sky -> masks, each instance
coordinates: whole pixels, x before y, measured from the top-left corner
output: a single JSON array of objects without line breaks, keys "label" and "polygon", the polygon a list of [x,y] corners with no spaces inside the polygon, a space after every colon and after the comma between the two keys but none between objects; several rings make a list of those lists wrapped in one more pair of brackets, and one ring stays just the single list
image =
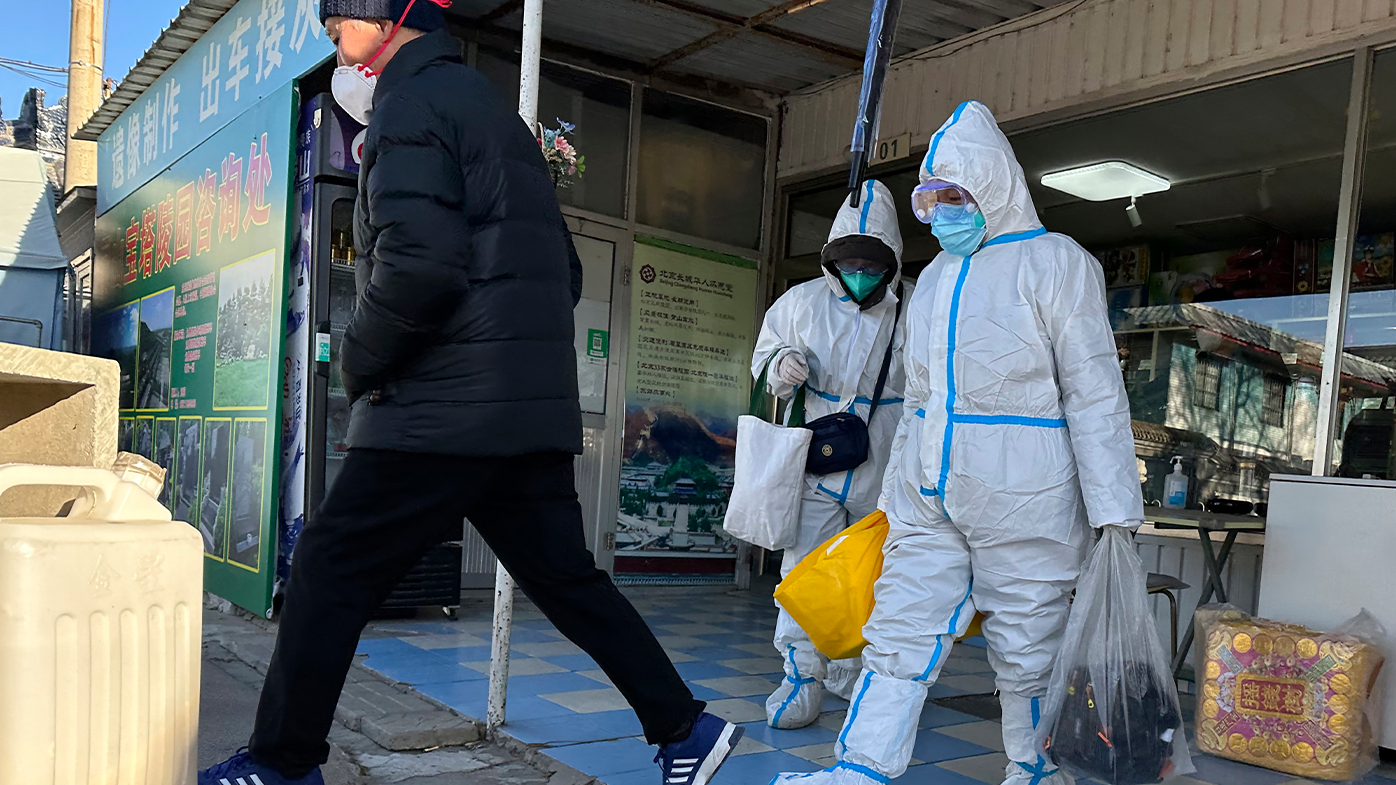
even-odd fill
[{"label": "sky", "polygon": [[[68,58],[68,34],[70,23],[70,4],[62,0],[4,0],[6,22],[0,26],[0,56],[49,66],[66,67]],[[185,0],[106,0],[107,28],[104,75],[120,80],[144,53],[185,4]],[[17,117],[24,92],[31,86],[46,89],[45,103],[52,106],[66,91],[66,77],[62,74],[43,74],[65,87],[41,83],[0,67],[0,112],[6,120]]]}]

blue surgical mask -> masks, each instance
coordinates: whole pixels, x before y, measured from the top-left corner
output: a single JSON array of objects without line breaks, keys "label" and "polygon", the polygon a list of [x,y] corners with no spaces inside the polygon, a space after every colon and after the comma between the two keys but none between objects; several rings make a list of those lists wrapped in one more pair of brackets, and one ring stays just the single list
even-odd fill
[{"label": "blue surgical mask", "polygon": [[875,273],[859,271],[850,273],[840,272],[839,276],[856,303],[861,302],[881,284],[885,277],[885,273]]},{"label": "blue surgical mask", "polygon": [[977,251],[987,235],[986,222],[982,212],[976,209],[961,209],[937,210],[932,225],[932,233],[938,240],[944,250],[956,256],[967,257]]}]

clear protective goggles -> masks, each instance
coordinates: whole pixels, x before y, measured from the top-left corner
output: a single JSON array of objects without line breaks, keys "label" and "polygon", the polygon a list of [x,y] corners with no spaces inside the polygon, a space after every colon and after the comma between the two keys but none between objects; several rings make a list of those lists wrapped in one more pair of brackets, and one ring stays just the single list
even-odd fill
[{"label": "clear protective goggles", "polygon": [[889,272],[890,267],[883,262],[857,258],[845,258],[834,262],[834,266],[839,273],[846,274],[864,273],[881,276]]},{"label": "clear protective goggles", "polygon": [[937,179],[929,179],[917,186],[913,191],[911,197],[913,213],[922,224],[930,224],[953,214],[970,215],[979,212],[978,205],[964,189],[952,183]]}]

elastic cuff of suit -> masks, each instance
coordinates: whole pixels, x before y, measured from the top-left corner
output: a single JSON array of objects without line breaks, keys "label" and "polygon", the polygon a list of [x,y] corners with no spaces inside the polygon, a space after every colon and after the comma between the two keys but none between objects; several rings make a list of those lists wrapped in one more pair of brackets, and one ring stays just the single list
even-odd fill
[{"label": "elastic cuff of suit", "polygon": [[869,767],[847,762],[841,762],[826,770],[831,772],[839,770],[849,770],[863,775],[873,780],[881,785],[888,785],[890,778]]}]

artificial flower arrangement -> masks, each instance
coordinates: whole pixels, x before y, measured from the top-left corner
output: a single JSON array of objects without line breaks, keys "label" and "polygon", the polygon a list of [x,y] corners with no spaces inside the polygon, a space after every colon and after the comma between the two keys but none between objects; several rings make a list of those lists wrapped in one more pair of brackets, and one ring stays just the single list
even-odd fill
[{"label": "artificial flower arrangement", "polygon": [[562,188],[568,187],[574,179],[585,172],[585,157],[579,154],[567,137],[576,130],[574,125],[558,119],[558,129],[546,129],[540,123],[539,130],[539,144],[549,168],[555,187]]}]

